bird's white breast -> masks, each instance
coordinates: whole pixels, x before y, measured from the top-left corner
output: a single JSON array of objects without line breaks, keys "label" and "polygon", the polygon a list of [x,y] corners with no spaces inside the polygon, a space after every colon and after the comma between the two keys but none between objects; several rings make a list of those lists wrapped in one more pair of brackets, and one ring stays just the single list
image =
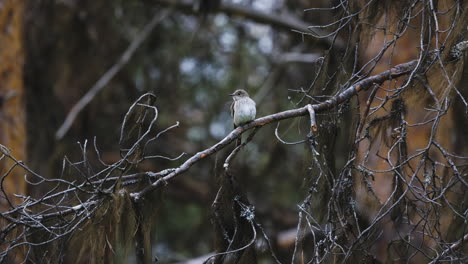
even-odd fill
[{"label": "bird's white breast", "polygon": [[234,124],[238,126],[250,121],[254,120],[256,115],[256,105],[254,101],[252,99],[248,98],[243,98],[236,102],[234,111],[235,112],[234,119]]}]

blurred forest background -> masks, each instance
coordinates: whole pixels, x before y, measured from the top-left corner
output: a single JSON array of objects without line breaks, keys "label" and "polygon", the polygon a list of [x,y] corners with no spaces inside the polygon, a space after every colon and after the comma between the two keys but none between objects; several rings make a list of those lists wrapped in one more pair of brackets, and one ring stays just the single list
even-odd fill
[{"label": "blurred forest background", "polygon": [[[2,187],[1,260],[12,263],[114,263],[204,263],[321,263],[423,263],[445,261],[468,262],[467,233],[468,87],[468,22],[467,1],[413,1],[193,0],[0,0],[0,130]],[[171,173],[193,155],[213,146],[232,131],[229,94],[238,89],[246,89],[257,104],[257,118],[335,98],[351,86],[356,92],[341,100],[333,100],[316,113],[318,131],[312,131],[307,111],[280,121],[274,118],[260,125],[254,137],[241,149],[226,171],[224,161],[234,148],[234,142],[199,160],[193,166],[151,190],[145,188]],[[392,69],[378,80],[364,81]]]}]

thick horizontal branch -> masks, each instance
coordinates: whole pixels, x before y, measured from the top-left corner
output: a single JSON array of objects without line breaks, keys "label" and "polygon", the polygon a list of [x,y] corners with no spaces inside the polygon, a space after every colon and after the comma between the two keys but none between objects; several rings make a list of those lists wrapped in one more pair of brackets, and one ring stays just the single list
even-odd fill
[{"label": "thick horizontal branch", "polygon": [[197,162],[208,157],[222,149],[239,137],[246,131],[256,127],[261,127],[268,124],[282,120],[306,115],[310,115],[308,108],[312,107],[316,113],[329,110],[350,99],[359,92],[368,88],[375,84],[381,84],[385,81],[407,74],[414,70],[418,63],[417,59],[413,61],[398,65],[386,71],[359,81],[339,94],[324,102],[312,105],[307,105],[303,107],[291,110],[284,111],[259,118],[247,124],[237,128],[231,132],[223,139],[216,144],[205,150],[197,153],[184,162],[182,165],[167,175],[159,179],[139,192],[132,193],[131,197],[137,201],[160,186],[164,185],[170,180],[186,171]]},{"label": "thick horizontal branch", "polygon": [[[270,13],[255,9],[250,6],[235,4],[234,3],[222,2],[219,7],[215,12],[224,13],[227,15],[246,18],[256,22],[266,24],[283,29],[291,31],[310,33],[309,28],[311,24],[301,20],[295,16],[290,14],[274,12]],[[158,0],[154,2],[163,6],[169,7],[189,13],[197,13],[197,11],[194,7],[195,0]],[[319,40],[340,49],[345,48],[345,45],[343,41],[339,39],[334,40],[332,36],[319,39]],[[318,29],[314,29],[314,34],[321,36],[326,36],[331,33]]]}]

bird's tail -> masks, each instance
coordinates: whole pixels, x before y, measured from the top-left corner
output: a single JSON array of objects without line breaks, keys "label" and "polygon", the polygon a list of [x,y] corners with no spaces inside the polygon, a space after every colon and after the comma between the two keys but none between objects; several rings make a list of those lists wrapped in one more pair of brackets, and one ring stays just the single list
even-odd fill
[{"label": "bird's tail", "polygon": [[[236,141],[235,147],[237,147],[241,145],[242,139],[242,135],[240,135],[238,139]],[[238,126],[237,127],[234,123],[234,128],[235,130]]]}]

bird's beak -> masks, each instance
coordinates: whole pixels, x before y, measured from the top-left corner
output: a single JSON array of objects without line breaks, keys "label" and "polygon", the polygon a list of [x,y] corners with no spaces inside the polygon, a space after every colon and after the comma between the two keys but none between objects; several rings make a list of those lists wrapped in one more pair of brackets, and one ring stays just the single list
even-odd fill
[{"label": "bird's beak", "polygon": [[234,96],[234,93],[230,94],[227,95],[231,96]]}]

